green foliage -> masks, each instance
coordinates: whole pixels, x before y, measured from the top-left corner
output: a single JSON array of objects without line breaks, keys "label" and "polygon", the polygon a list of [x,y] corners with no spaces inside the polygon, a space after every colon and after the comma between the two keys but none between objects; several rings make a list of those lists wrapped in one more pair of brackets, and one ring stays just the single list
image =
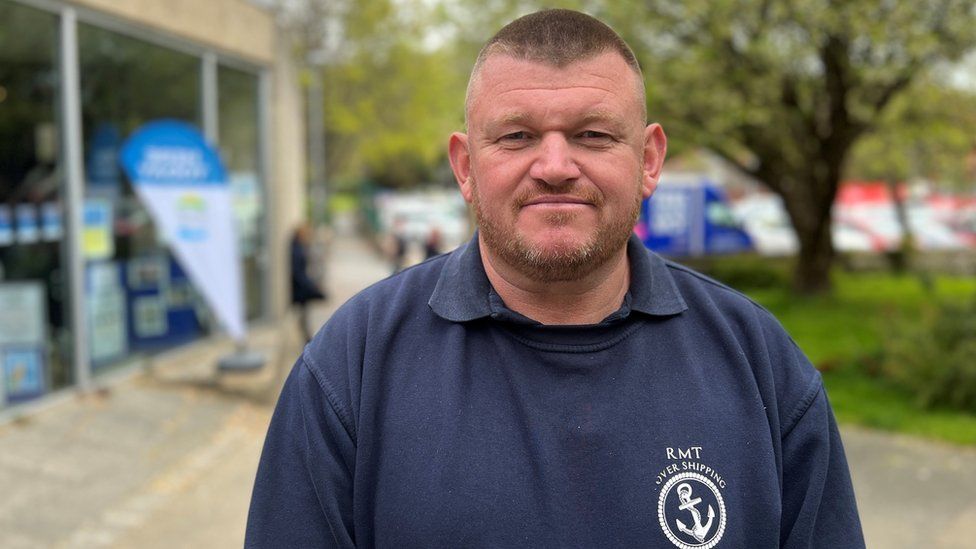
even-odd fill
[{"label": "green foliage", "polygon": [[918,317],[900,319],[886,335],[884,341],[885,355],[881,372],[904,389],[912,392],[920,405],[929,408],[947,407],[976,413],[976,298],[965,302],[944,302],[926,307]]},{"label": "green foliage", "polygon": [[957,443],[976,445],[976,414],[943,408],[925,408],[919,403],[914,386],[905,387],[881,373],[884,362],[886,343],[891,337],[892,325],[899,325],[909,332],[918,325],[933,299],[963,303],[976,294],[976,280],[972,277],[936,277],[933,291],[926,290],[916,278],[882,273],[856,273],[834,272],[835,293],[827,298],[799,298],[784,288],[747,289],[748,295],[773,312],[810,359],[822,372],[830,399],[839,421],[946,440]]},{"label": "green foliage", "polygon": [[[347,48],[324,70],[328,165],[332,180],[360,180],[366,178],[386,186],[407,186],[428,181],[435,167],[444,161],[447,139],[450,133],[461,128],[463,116],[462,105],[466,76],[449,69],[454,62],[452,50],[425,45],[424,12],[415,12],[409,21],[387,0],[367,0],[356,5],[343,19]],[[412,9],[421,10],[421,6],[413,4]]]},{"label": "green foliage", "polygon": [[968,91],[950,88],[940,83],[926,79],[911,88],[892,102],[875,128],[854,147],[845,172],[852,178],[902,181],[915,177],[924,177],[951,188],[963,189],[974,185],[973,174],[967,172],[966,157],[976,146],[976,95]]},{"label": "green foliage", "polygon": [[601,4],[606,18],[627,37],[646,70],[650,118],[662,123],[672,140],[710,149],[781,196],[800,241],[800,254],[794,274],[795,287],[808,293],[826,289],[833,255],[829,227],[831,205],[853,145],[879,123],[888,104],[940,63],[956,60],[976,45],[976,17],[971,0],[947,0],[943,2],[794,0],[771,2],[760,0],[648,0]]},{"label": "green foliage", "polygon": [[686,262],[703,273],[731,287],[741,291],[784,288],[789,285],[788,268],[788,261],[779,261],[752,255],[738,255],[706,260],[699,262]]},{"label": "green foliage", "polygon": [[976,446],[976,414],[942,409],[920,409],[910,393],[884,379],[868,375],[856,367],[827,372],[823,374],[826,389],[838,421],[847,424],[856,424],[872,428],[909,434],[961,444]]}]

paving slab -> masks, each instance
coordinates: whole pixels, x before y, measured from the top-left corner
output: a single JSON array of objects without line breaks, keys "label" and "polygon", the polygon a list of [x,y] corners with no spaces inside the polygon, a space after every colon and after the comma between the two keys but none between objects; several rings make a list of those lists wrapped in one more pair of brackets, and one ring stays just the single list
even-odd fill
[{"label": "paving slab", "polygon": [[976,547],[976,448],[960,447],[944,443],[854,427],[843,427],[842,434],[850,466],[868,547],[890,549],[941,548],[948,549]]}]

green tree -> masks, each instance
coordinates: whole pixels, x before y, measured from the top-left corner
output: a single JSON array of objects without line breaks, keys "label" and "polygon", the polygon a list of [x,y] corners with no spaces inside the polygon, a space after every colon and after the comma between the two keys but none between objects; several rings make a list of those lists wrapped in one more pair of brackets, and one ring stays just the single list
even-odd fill
[{"label": "green tree", "polygon": [[923,178],[946,190],[961,190],[972,189],[976,183],[966,169],[966,158],[976,147],[976,93],[948,86],[942,82],[924,79],[893,101],[876,126],[854,147],[845,174],[852,178],[903,181],[915,178]]},{"label": "green tree", "polygon": [[379,183],[399,187],[424,182],[443,158],[447,139],[451,131],[460,127],[463,114],[460,99],[463,95],[464,83],[455,72],[446,69],[452,64],[450,54],[444,51],[424,51],[414,44],[400,41],[384,51],[361,51],[340,64],[328,67],[325,73],[326,93],[326,116],[330,156],[329,163],[335,176],[346,179],[357,179],[366,176]]},{"label": "green tree", "polygon": [[723,156],[742,171],[762,181],[782,197],[801,244],[794,276],[794,287],[805,294],[826,291],[830,286],[829,271],[834,257],[830,228],[830,213],[841,176],[855,143],[878,125],[887,106],[928,70],[941,62],[956,60],[976,43],[976,15],[972,0],[863,0],[856,2],[829,0],[687,0],[680,2],[648,0],[641,2],[607,2],[596,9],[628,38],[644,65],[650,90],[649,111],[679,141],[703,145]]},{"label": "green tree", "polygon": [[367,178],[388,186],[407,186],[428,181],[443,160],[447,137],[451,131],[460,127],[463,114],[461,103],[465,81],[456,71],[456,53],[431,33],[438,6],[417,0],[278,0],[279,18],[295,37],[294,49],[308,76],[314,71],[323,81],[323,110],[325,122],[326,166],[330,183],[349,187]]},{"label": "green tree", "polygon": [[[966,158],[976,147],[976,95],[970,92],[946,86],[944,82],[926,78],[918,82],[892,102],[873,130],[862,138],[853,149],[846,170],[847,177],[885,181],[890,189],[899,223],[904,237],[898,249],[889,254],[891,267],[895,272],[904,271],[911,263],[911,256],[915,253],[914,236],[906,205],[897,191],[899,182],[922,178],[945,190],[960,190],[973,187],[966,167]],[[923,284],[931,284],[930,280],[923,272]]]}]

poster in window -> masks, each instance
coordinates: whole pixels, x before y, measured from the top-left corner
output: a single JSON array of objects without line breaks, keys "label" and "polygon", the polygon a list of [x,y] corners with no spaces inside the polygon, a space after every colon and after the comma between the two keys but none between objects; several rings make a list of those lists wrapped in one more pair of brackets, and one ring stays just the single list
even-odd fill
[{"label": "poster in window", "polygon": [[170,309],[187,309],[193,307],[195,294],[191,285],[188,281],[180,281],[178,282],[172,282],[166,290],[165,295],[166,301]]},{"label": "poster in window", "polygon": [[91,356],[93,363],[103,363],[121,357],[126,353],[127,341],[125,314],[125,296],[123,291],[118,287],[114,289],[102,288],[99,292],[88,295],[88,312]]},{"label": "poster in window", "polygon": [[46,390],[46,381],[42,351],[39,347],[24,347],[22,348],[7,348],[0,351],[0,362],[2,366],[3,382],[7,401],[16,401],[41,396]]},{"label": "poster in window", "polygon": [[147,338],[163,336],[168,332],[167,308],[163,296],[145,296],[135,298],[132,303],[133,313],[133,325],[136,335],[141,338]]},{"label": "poster in window", "polygon": [[40,281],[19,281],[15,282],[0,283],[0,348],[11,345],[42,346],[46,340],[46,320],[47,303],[44,283]]},{"label": "poster in window", "polygon": [[235,226],[237,231],[241,255],[250,255],[255,252],[259,241],[259,223],[261,211],[261,200],[258,174],[251,172],[232,172],[229,177]]},{"label": "poster in window", "polygon": [[11,245],[14,241],[14,231],[12,215],[10,207],[6,205],[0,205],[0,246],[6,246]]},{"label": "poster in window", "polygon": [[16,205],[15,212],[17,229],[16,234],[16,241],[20,244],[32,244],[38,242],[39,238],[39,225],[37,208],[32,204],[26,203]]},{"label": "poster in window", "polygon": [[163,290],[168,284],[168,265],[165,256],[149,256],[131,259],[127,262],[127,285],[130,290]]},{"label": "poster in window", "polygon": [[46,202],[41,205],[41,236],[46,241],[59,241],[62,237],[63,231],[62,214],[59,202]]},{"label": "poster in window", "polygon": [[106,200],[98,199],[90,199],[85,201],[82,214],[83,222],[81,243],[84,256],[88,259],[108,259],[114,255],[114,241],[112,229],[113,217],[112,203]]},{"label": "poster in window", "polygon": [[97,293],[104,290],[110,291],[121,288],[119,273],[119,267],[117,263],[109,261],[97,261],[87,263],[86,268],[86,288],[89,293]]},{"label": "poster in window", "polygon": [[91,195],[115,201],[121,194],[122,186],[122,178],[120,169],[118,165],[118,150],[121,144],[121,137],[118,130],[112,123],[102,122],[95,127],[90,142],[86,148],[88,152],[85,164],[87,172],[87,190]]}]

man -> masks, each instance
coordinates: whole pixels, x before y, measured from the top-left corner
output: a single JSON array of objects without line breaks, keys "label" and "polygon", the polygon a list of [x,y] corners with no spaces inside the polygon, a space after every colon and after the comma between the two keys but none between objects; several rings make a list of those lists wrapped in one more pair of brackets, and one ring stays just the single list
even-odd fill
[{"label": "man", "polygon": [[471,74],[466,106],[467,133],[450,137],[450,160],[464,197],[475,209],[480,230],[468,245],[381,282],[346,303],[304,351],[285,386],[268,435],[254,491],[246,538],[249,547],[678,547],[683,548],[864,547],[842,445],[817,372],[768,313],[738,293],[648,252],[630,234],[642,199],[652,194],[665,156],[666,138],[659,124],[645,125],[643,77],[631,51],[613,31],[590,16],[554,9],[529,15],[506,26],[484,47]]}]

